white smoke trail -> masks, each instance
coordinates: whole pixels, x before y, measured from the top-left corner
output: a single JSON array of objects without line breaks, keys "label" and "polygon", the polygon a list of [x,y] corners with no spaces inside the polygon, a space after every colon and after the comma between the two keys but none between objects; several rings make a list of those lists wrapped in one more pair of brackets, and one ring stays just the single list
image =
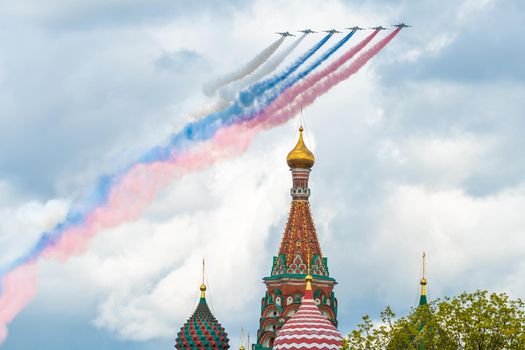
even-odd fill
[{"label": "white smoke trail", "polygon": [[281,37],[266,48],[257,55],[251,60],[242,67],[233,72],[226,74],[211,81],[205,85],[203,89],[205,94],[208,96],[212,96],[219,88],[232,82],[241,79],[246,76],[253,72],[267,60],[278,48],[284,41],[285,37]]},{"label": "white smoke trail", "polygon": [[219,90],[219,95],[225,100],[231,101],[234,100],[238,92],[244,88],[251,85],[275,70],[286,58],[305,38],[307,34],[304,34],[298,38],[284,50],[277,55],[270,59],[254,72],[244,78],[231,83]]}]

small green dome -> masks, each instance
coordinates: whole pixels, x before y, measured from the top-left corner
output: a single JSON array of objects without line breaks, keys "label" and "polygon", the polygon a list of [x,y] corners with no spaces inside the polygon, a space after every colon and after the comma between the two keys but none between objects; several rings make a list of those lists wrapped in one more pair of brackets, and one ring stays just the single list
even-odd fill
[{"label": "small green dome", "polygon": [[229,340],[225,331],[225,330],[213,315],[210,310],[203,294],[195,311],[181,329],[177,335],[175,348],[179,350],[186,349],[229,349]]}]

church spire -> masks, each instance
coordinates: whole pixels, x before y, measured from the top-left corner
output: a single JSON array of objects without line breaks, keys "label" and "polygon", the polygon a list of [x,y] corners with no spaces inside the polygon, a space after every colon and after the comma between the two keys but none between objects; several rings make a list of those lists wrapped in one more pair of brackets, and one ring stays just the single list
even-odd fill
[{"label": "church spire", "polygon": [[422,261],[422,277],[420,281],[421,289],[420,297],[419,306],[426,305],[427,303],[427,290],[426,285],[427,287],[427,281],[425,277],[426,261],[426,254],[427,253],[423,252]]},{"label": "church spire", "polygon": [[205,283],[205,261],[203,258],[202,263],[202,282],[200,286],[201,295],[200,297],[201,299],[205,299],[206,286]]}]

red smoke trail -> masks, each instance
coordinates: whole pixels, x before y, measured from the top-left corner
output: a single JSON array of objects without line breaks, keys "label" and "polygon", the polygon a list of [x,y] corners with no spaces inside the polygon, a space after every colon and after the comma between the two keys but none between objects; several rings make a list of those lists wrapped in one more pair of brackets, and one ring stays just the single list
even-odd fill
[{"label": "red smoke trail", "polygon": [[[347,67],[326,76],[313,85],[303,85],[303,89],[296,91],[296,96],[287,96],[285,101],[280,97],[275,102],[281,105],[286,101],[291,105],[276,111],[273,106],[252,120],[220,129],[212,139],[201,143],[181,154],[173,154],[171,160],[135,165],[116,187],[112,188],[107,204],[94,210],[87,218],[84,225],[65,230],[57,244],[48,247],[39,258],[65,260],[86,250],[89,242],[98,231],[115,227],[123,222],[138,219],[148,205],[152,202],[159,191],[175,179],[179,178],[190,172],[202,170],[220,160],[237,156],[245,152],[253,139],[260,131],[283,123],[292,118],[301,108],[314,102],[316,98],[325,93],[341,81],[348,78],[362,67],[397,35],[399,28],[360,56]],[[3,277],[0,301],[0,345],[7,336],[7,326],[25,306],[29,303],[36,293],[37,281],[36,268],[37,260],[18,267]]]},{"label": "red smoke trail", "polygon": [[320,71],[312,75],[307,76],[305,79],[289,88],[273,102],[266,110],[269,113],[274,113],[281,109],[286,107],[290,102],[294,98],[303,92],[304,90],[313,86],[326,76],[334,72],[345,63],[351,59],[365,47],[369,43],[370,43],[379,32],[380,31],[376,30],[356,45],[351,48],[339,58],[333,62],[327,67]]},{"label": "red smoke trail", "polygon": [[4,277],[2,281],[2,293],[0,297],[0,343],[1,345],[7,336],[7,330],[6,325],[14,319],[21,309],[23,309],[36,294],[37,288],[37,276],[36,272],[37,268],[36,264],[33,263],[20,266]]},{"label": "red smoke trail", "polygon": [[[381,40],[371,48],[363,53],[352,62],[348,66],[335,71],[317,80],[313,85],[307,79],[302,83],[298,84],[293,94],[287,94],[288,91],[279,96],[275,103],[258,117],[250,121],[253,124],[259,124],[263,123],[263,127],[266,129],[285,122],[299,112],[301,108],[309,106],[319,97],[325,94],[332,88],[342,81],[347,79],[352,75],[356,73],[371,59],[378,53],[402,30],[398,28]],[[274,104],[280,107],[277,111],[273,108]]]},{"label": "red smoke trail", "polygon": [[87,218],[83,225],[65,230],[57,243],[46,248],[40,256],[29,264],[19,266],[4,276],[1,283],[2,288],[0,298],[0,345],[8,336],[7,326],[26,305],[34,298],[37,288],[36,264],[40,258],[53,259],[64,261],[87,250],[89,241],[100,231],[113,228],[124,222],[138,219],[146,208],[154,199],[160,189],[164,188],[175,179],[179,178],[188,173],[202,170],[222,159],[235,157],[245,152],[249,146],[258,129],[254,128],[247,130],[245,125],[237,128],[228,128],[219,130],[213,139],[197,145],[193,148],[179,155],[175,154],[171,161],[145,164],[139,164],[132,168],[119,185],[112,189],[107,204],[94,210]]}]

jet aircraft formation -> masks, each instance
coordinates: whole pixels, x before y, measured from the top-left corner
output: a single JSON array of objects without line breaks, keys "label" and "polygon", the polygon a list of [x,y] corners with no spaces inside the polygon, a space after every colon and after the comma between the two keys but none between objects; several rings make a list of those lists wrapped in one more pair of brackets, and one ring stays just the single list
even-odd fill
[{"label": "jet aircraft formation", "polygon": [[[393,25],[392,26],[400,29],[404,28],[411,27],[411,26],[401,22],[401,23]],[[293,34],[292,34],[288,31],[284,32],[277,32],[275,33],[284,37],[293,36],[297,36]],[[342,33],[342,32],[335,29],[331,29],[327,30],[323,30],[323,32],[331,34],[337,34]],[[309,34],[317,33],[317,32],[310,29],[305,29],[297,31],[300,33]],[[345,29],[353,31],[365,30],[365,28],[362,28],[358,26],[354,26],[346,28]],[[377,27],[372,27],[368,29],[378,30],[378,31],[382,30],[386,30],[389,29],[382,26],[375,26]]]}]

